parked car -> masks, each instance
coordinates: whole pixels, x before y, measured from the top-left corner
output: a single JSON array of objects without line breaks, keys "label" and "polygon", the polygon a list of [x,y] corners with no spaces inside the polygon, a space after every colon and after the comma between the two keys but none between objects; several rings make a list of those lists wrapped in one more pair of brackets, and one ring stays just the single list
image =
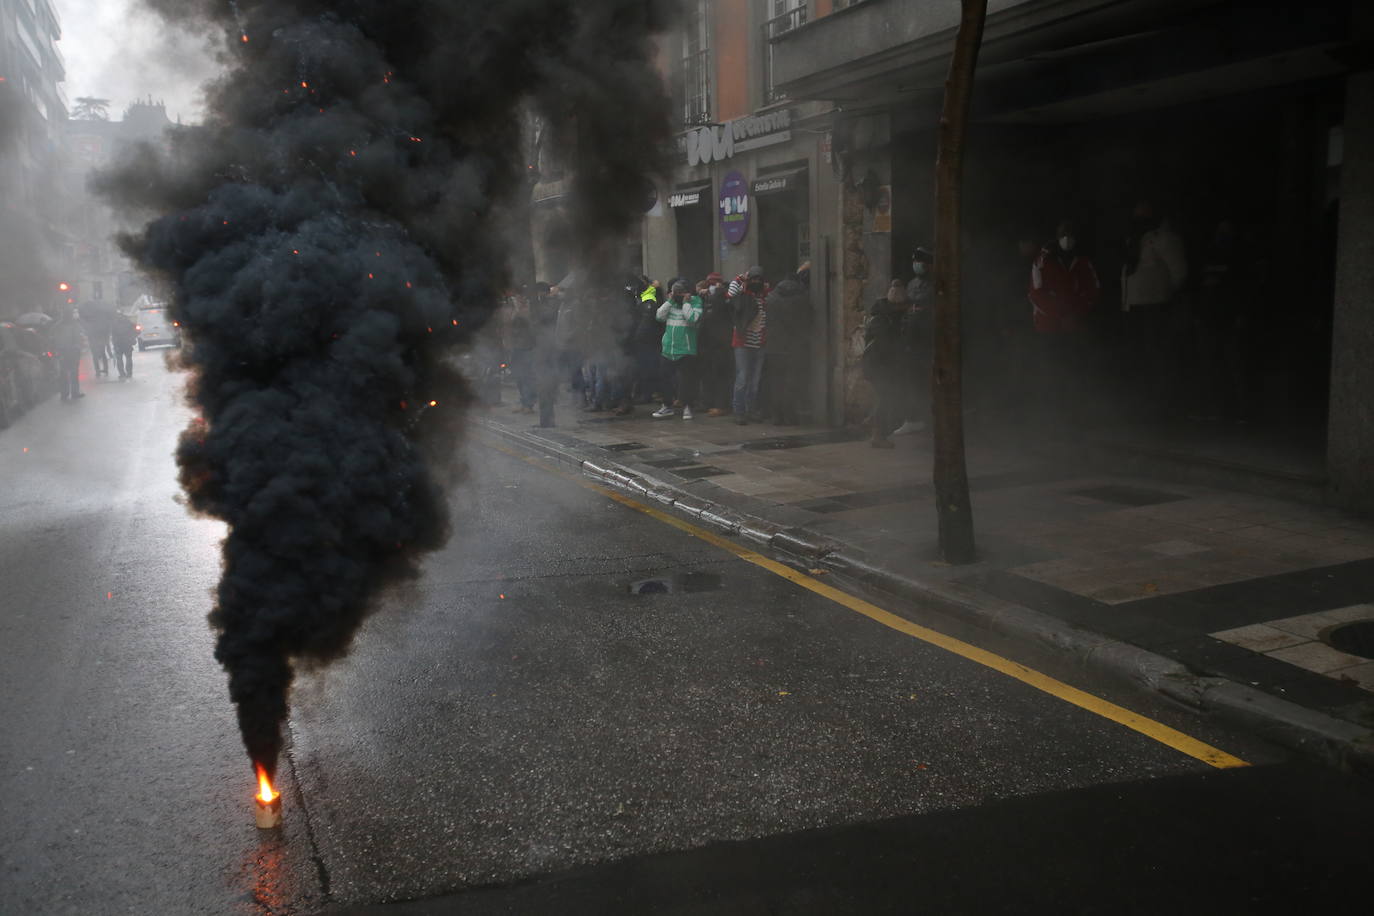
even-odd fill
[{"label": "parked car", "polygon": [[0,322],[0,429],[8,426],[23,413],[37,404],[51,389],[45,385],[46,368],[43,363],[45,357],[28,350],[35,344],[43,346],[30,330],[8,322]]},{"label": "parked car", "polygon": [[135,321],[135,326],[138,333],[138,346],[141,352],[152,346],[169,345],[178,349],[181,345],[181,335],[178,323],[173,321],[164,303],[146,299],[139,307]]},{"label": "parked car", "polygon": [[25,392],[27,406],[32,407],[58,391],[60,372],[50,339],[42,328],[18,326],[12,329],[20,351],[30,356],[22,363],[27,367],[23,376],[27,381]]},{"label": "parked car", "polygon": [[21,367],[20,362],[22,352],[13,338],[13,326],[8,323],[0,323],[0,429],[8,427],[24,410],[20,384]]}]

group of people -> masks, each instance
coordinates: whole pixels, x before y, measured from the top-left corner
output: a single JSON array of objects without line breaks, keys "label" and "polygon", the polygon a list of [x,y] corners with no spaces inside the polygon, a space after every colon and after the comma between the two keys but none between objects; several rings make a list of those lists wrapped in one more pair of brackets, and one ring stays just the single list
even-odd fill
[{"label": "group of people", "polygon": [[781,424],[797,424],[806,391],[811,343],[810,263],[773,287],[757,265],[728,281],[716,271],[697,281],[682,277],[661,281],[629,276],[618,291],[605,288],[563,289],[536,282],[508,297],[504,324],[505,348],[520,400],[517,412],[539,413],[541,427],[554,425],[554,404],[563,378],[579,393],[583,411],[629,415],[639,405],[656,404],[652,417],[691,420],[701,412],[713,417],[730,415],[738,425],[766,418]]},{"label": "group of people", "polygon": [[[654,419],[732,416],[739,425],[764,419],[791,425],[801,420],[812,380],[813,335],[809,264],[805,264],[774,286],[757,265],[729,280],[714,272],[696,281],[681,276],[664,282],[629,276],[619,287],[578,281],[572,290],[535,283],[509,295],[504,320],[505,352],[519,391],[518,411],[538,414],[542,427],[554,424],[554,403],[563,381],[579,393],[582,410],[626,415],[650,403]],[[1189,343],[1225,388],[1237,388],[1235,328],[1240,322],[1232,227],[1223,220],[1207,253],[1200,281],[1188,286],[1189,263],[1179,234],[1144,201],[1136,207],[1121,249],[1119,321],[1101,321],[1104,286],[1093,259],[1080,248],[1078,229],[1071,220],[1061,220],[1049,242],[1020,242],[1019,267],[1008,283],[966,271],[965,307],[976,339],[981,313],[1003,324],[972,347],[972,402],[990,392],[1000,405],[1022,412],[1076,422],[1107,398],[1116,412],[1153,409],[1176,380],[1180,314],[1187,310],[1197,323]],[[874,448],[892,448],[893,437],[922,430],[929,418],[933,353],[934,256],[920,247],[912,255],[910,278],[893,279],[885,294],[870,305],[863,326],[862,372],[874,391],[870,443]],[[1122,330],[1124,346],[1107,369],[1122,385],[1096,378],[1092,355],[1106,349],[1087,345],[1108,324]]]},{"label": "group of people", "polygon": [[62,402],[70,402],[85,397],[80,389],[79,370],[83,353],[90,350],[95,377],[109,377],[112,356],[120,381],[133,377],[133,351],[137,338],[137,329],[131,320],[115,311],[92,306],[81,309],[74,306],[51,328],[51,336],[60,374],[60,393]]},{"label": "group of people", "polygon": [[[1190,396],[1222,401],[1234,408],[1243,384],[1238,366],[1244,295],[1240,292],[1246,272],[1236,262],[1235,229],[1223,219],[1205,252],[1200,277],[1190,285],[1188,256],[1181,235],[1145,200],[1136,205],[1120,247],[1119,312],[1114,316],[1101,307],[1105,288],[1093,259],[1081,248],[1079,228],[1070,220],[1061,220],[1048,242],[1021,241],[1014,265],[999,278],[965,265],[964,310],[971,397],[965,403],[992,404],[1037,418],[1077,423],[1107,413],[1148,418],[1172,402],[1179,386],[1192,384]],[[863,372],[874,390],[871,445],[891,448],[891,436],[922,429],[930,401],[934,258],[928,250],[918,247],[911,262],[913,280],[894,279],[886,295],[871,305],[864,326]],[[1198,410],[1226,410],[1202,405]]]}]

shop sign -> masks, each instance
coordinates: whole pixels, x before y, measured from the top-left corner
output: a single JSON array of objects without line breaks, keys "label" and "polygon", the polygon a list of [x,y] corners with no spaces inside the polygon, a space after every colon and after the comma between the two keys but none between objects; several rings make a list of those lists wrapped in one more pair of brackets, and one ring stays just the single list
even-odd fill
[{"label": "shop sign", "polygon": [[699,189],[688,191],[678,191],[673,193],[669,199],[669,207],[674,208],[693,206],[700,204],[702,198],[703,190]]},{"label": "shop sign", "polygon": [[689,130],[683,137],[688,167],[724,161],[738,153],[788,141],[791,137],[792,110],[780,109],[768,113],[743,117],[720,125],[706,126]]},{"label": "shop sign", "polygon": [[794,172],[784,174],[758,178],[751,184],[751,191],[755,196],[785,192],[799,187],[801,178],[804,173]]},{"label": "shop sign", "polygon": [[749,184],[739,171],[732,171],[725,176],[722,184],[719,199],[719,222],[723,239],[733,245],[739,245],[745,238],[748,231],[750,216]]}]

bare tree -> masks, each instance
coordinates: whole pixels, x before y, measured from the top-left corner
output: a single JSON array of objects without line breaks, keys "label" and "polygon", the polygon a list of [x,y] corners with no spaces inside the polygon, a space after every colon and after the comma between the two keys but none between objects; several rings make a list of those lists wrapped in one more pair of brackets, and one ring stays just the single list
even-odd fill
[{"label": "bare tree", "polygon": [[936,227],[933,405],[935,443],[934,480],[937,502],[940,552],[945,561],[954,564],[971,563],[977,558],[965,452],[962,401],[961,309],[961,190],[964,148],[975,70],[986,17],[987,0],[961,0],[962,14],[946,84],[944,105],[938,130],[935,209]]},{"label": "bare tree", "polygon": [[108,109],[111,100],[95,97],[76,97],[70,116],[73,120],[96,121],[109,121]]}]

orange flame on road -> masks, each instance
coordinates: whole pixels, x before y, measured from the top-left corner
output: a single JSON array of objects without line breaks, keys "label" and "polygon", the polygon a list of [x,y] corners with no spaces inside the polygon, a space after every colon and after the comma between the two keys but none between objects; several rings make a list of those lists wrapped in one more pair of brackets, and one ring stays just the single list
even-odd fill
[{"label": "orange flame on road", "polygon": [[266,770],[260,763],[256,765],[260,788],[257,797],[258,800],[264,803],[270,803],[276,799],[279,794],[273,788],[269,777]]}]

